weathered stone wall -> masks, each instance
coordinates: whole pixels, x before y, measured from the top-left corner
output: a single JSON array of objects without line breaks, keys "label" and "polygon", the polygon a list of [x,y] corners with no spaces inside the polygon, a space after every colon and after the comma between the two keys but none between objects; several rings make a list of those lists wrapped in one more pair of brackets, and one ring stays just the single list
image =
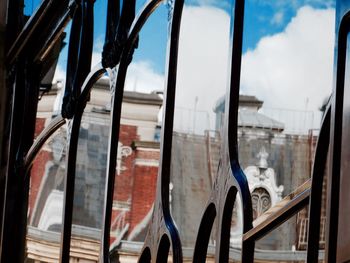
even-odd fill
[{"label": "weathered stone wall", "polygon": [[311,167],[312,159],[311,144],[312,142],[310,137],[303,135],[292,135],[278,134],[268,131],[264,132],[251,130],[240,130],[238,138],[239,156],[241,166],[244,170],[247,166],[256,165],[258,160],[257,155],[262,147],[264,147],[269,155],[268,159],[267,159],[269,167],[273,168],[276,174],[277,184],[284,185],[284,189],[283,196],[287,195],[309,178],[311,174]]},{"label": "weathered stone wall", "polygon": [[[194,244],[203,210],[210,194],[211,189],[210,176],[208,168],[207,144],[204,136],[189,135],[177,133],[173,134],[171,181],[174,185],[172,193],[172,213],[178,227],[182,240],[183,246],[189,246]],[[277,178],[277,184],[284,186],[283,196],[287,195],[300,185],[310,177],[311,161],[311,143],[308,136],[285,135],[259,130],[239,130],[239,158],[242,169],[252,165],[256,165],[258,161],[257,155],[263,146],[269,154],[268,160],[268,166],[275,170]],[[280,249],[290,250],[295,243],[296,239],[296,218],[294,217],[257,244],[257,248]]]},{"label": "weathered stone wall", "polygon": [[[313,155],[312,151],[314,141],[312,137],[301,135],[295,135],[279,134],[268,131],[250,130],[242,130],[239,131],[238,141],[240,163],[243,169],[251,165],[256,165],[258,160],[257,155],[263,146],[269,155],[268,160],[268,166],[275,170],[277,184],[285,186],[282,197],[287,195],[307,180],[311,175],[311,168]],[[256,247],[262,249],[289,250],[296,244],[297,238],[297,217],[295,216],[277,229],[258,242]]]},{"label": "weathered stone wall", "polygon": [[104,199],[104,195],[106,172],[108,141],[109,130],[108,127],[101,125],[89,123],[87,127],[84,125],[80,128],[76,166],[76,173],[73,218],[73,224],[96,228],[101,228],[102,224],[102,215]]},{"label": "weathered stone wall", "polygon": [[178,133],[174,133],[173,139],[171,173],[171,181],[173,185],[171,206],[174,219],[178,227],[183,246],[193,246],[196,238],[200,220],[209,196],[211,187],[210,176],[208,166],[208,162],[207,149],[204,136],[197,136]]}]

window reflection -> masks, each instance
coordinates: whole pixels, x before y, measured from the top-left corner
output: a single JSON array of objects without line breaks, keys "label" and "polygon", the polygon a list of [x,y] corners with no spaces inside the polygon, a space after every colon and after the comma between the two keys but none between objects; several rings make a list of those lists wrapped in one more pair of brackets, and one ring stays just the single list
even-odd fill
[{"label": "window reflection", "polygon": [[[184,9],[179,55],[179,63],[173,138],[170,197],[171,211],[179,228],[184,246],[191,248],[195,241],[199,220],[211,191],[219,167],[221,146],[227,139],[222,136],[225,110],[229,33],[229,1],[200,3],[196,1],[188,1]],[[274,29],[272,37],[259,32],[262,41],[249,42],[251,15],[247,15],[247,27],[243,57],[241,94],[239,100],[238,123],[238,145],[240,164],[249,180],[255,220],[310,177],[321,112],[315,108],[316,102],[306,97],[298,101],[288,94],[281,94],[280,90],[289,91],[293,88],[304,91],[299,82],[294,83],[287,75],[295,76],[290,68],[283,64],[272,70],[264,64],[272,56],[258,56],[270,49],[263,44],[269,43],[282,34]],[[146,61],[136,52],[129,69],[123,105],[122,123],[120,132],[111,232],[111,249],[118,256],[135,245],[140,250],[151,220],[160,156],[160,132],[159,111],[163,103],[162,97],[156,94],[163,85],[162,65]],[[98,253],[105,180],[105,169],[107,157],[107,143],[109,127],[106,123],[110,113],[110,97],[108,82],[101,80],[93,97],[87,115],[81,127],[77,165],[77,183],[75,199],[74,233],[84,233],[94,240],[95,258]],[[67,131],[62,128],[39,155],[32,169],[31,192],[29,210],[30,226],[28,231],[29,236],[43,230],[39,234],[54,232],[56,249],[62,225],[62,211]],[[296,233],[295,240],[277,244],[282,238],[274,233],[260,246],[270,253],[272,249],[301,250],[306,249],[308,215],[306,210],[284,226],[282,233]],[[242,232],[242,206],[239,196],[233,211],[230,245],[238,258]],[[325,17],[331,10],[320,10],[316,7],[302,7],[292,15],[299,17],[316,13]],[[272,14],[274,24],[282,21],[277,30],[283,30],[292,25],[293,21],[286,21],[281,13]],[[209,252],[212,258],[215,239],[212,235]],[[284,62],[294,54],[281,52]],[[321,224],[321,243],[325,225],[323,217]],[[318,86],[310,84],[305,90],[314,92],[313,88]],[[329,92],[323,87],[321,96],[327,97]],[[38,118],[38,127],[47,120]],[[260,18],[259,28],[267,22]],[[257,1],[247,1],[248,7]],[[296,104],[300,109],[289,109]],[[163,16],[167,10],[161,10]]]}]

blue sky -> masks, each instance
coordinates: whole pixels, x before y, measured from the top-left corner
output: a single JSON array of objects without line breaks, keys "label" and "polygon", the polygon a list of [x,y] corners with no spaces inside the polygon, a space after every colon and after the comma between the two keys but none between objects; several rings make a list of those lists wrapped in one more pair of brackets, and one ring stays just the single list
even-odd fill
[{"label": "blue sky", "polygon": [[[323,100],[331,92],[334,37],[334,13],[335,0],[246,0],[242,66],[241,93],[249,95],[254,95],[265,102],[264,108],[284,108],[296,110],[317,112]],[[176,104],[178,108],[195,109],[205,112],[203,119],[210,119],[210,128],[214,122],[212,109],[218,99],[225,94],[227,76],[228,40],[230,0],[185,0],[180,39],[177,97]],[[162,3],[149,19],[140,34],[139,48],[135,51],[133,63],[129,67],[125,89],[147,92],[164,88],[164,74],[168,25],[167,20],[168,14],[167,5]],[[95,4],[95,35],[93,63],[99,62],[104,39],[107,2],[103,0],[97,0]],[[57,74],[60,78],[64,78],[67,56],[67,47],[60,56]],[[26,0],[25,13],[30,14],[41,0]],[[138,0],[137,12],[144,6],[145,0]]]},{"label": "blue sky", "polygon": [[[245,25],[245,29],[247,33],[244,36],[244,45],[243,50],[244,52],[250,49],[254,49],[261,38],[270,35],[281,32],[295,15],[298,9],[304,5],[308,5],[320,9],[334,7],[336,1],[332,0],[246,0]],[[165,23],[167,16],[167,9],[166,4],[161,4],[161,6],[157,9],[143,29],[140,36],[140,48],[143,52],[136,52],[134,60],[136,61],[144,60],[151,61],[157,72],[164,73],[165,49],[165,45],[167,34],[167,27]],[[96,44],[95,45],[95,51],[100,51],[104,38],[105,31],[107,0],[97,0],[95,4],[95,25],[94,32]],[[222,8],[228,12],[230,8],[227,1],[217,0],[190,0],[185,1],[186,5],[199,6],[208,5]],[[36,9],[41,0],[25,0],[25,14],[30,14]],[[145,3],[145,0],[137,1],[137,10],[139,11]],[[64,63],[65,59],[62,59],[60,63]]]},{"label": "blue sky", "polygon": [[292,18],[296,16],[297,10],[303,6],[308,5],[314,8],[321,9],[329,8],[335,6],[335,1],[321,0],[252,0],[246,1],[245,24],[245,29],[249,32],[254,32],[254,34],[245,34],[244,43],[244,50],[251,49],[255,47],[255,46],[262,37],[275,34],[279,32],[283,31]]}]

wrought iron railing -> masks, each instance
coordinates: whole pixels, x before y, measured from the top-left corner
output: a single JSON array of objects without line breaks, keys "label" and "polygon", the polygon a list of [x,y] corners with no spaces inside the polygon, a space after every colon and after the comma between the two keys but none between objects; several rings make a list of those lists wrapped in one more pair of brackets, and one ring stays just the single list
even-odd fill
[{"label": "wrought iron railing", "polygon": [[[90,71],[93,39],[93,0],[44,0],[36,11],[24,25],[22,20],[21,1],[8,1],[7,12],[6,64],[7,70],[7,87],[10,92],[7,106],[10,122],[8,149],[6,180],[2,213],[1,262],[24,262],[28,196],[29,188],[30,168],[35,157],[50,135],[66,122],[70,124],[67,172],[65,187],[63,231],[61,242],[60,262],[69,262],[71,242],[76,157],[82,115],[95,82],[104,75],[108,74],[112,95],[111,120],[108,153],[106,187],[101,245],[101,262],[109,262],[109,252],[112,209],[122,101],[127,69],[138,41],[139,34],[147,20],[163,1],[149,0],[135,18],[135,0],[125,1],[120,11],[120,1],[108,0],[106,34],[102,62]],[[329,205],[327,217],[326,253],[328,262],[336,262],[337,249],[339,202],[341,164],[344,90],[346,65],[347,37],[349,30],[349,17],[347,1],[338,1],[342,4],[338,16],[337,73],[333,99],[325,114],[318,141],[311,180],[285,199],[279,208],[262,219],[253,227],[252,203],[247,180],[239,164],[237,148],[237,119],[240,84],[244,14],[244,0],[227,1],[231,6],[231,28],[229,67],[230,79],[227,90],[225,121],[218,172],[210,198],[200,223],[192,262],[205,262],[211,232],[215,218],[217,222],[216,251],[216,262],[229,262],[231,216],[237,193],[241,196],[243,219],[243,231],[241,257],[242,262],[253,262],[255,242],[306,206],[310,205],[307,246],[307,262],[317,262],[319,249],[320,216],[323,175],[329,146],[331,141],[331,176],[329,180]],[[173,262],[183,262],[181,239],[169,210],[169,191],[175,93],[177,76],[176,74],[180,24],[184,0],[168,0],[170,25],[165,100],[165,114],[163,120],[161,146],[161,157],[153,215],[139,262],[166,262],[171,249]],[[52,52],[69,20],[72,24],[69,45],[65,95],[63,100],[61,116],[57,116],[33,144],[34,130],[41,78],[48,70],[47,61],[53,56]]]}]

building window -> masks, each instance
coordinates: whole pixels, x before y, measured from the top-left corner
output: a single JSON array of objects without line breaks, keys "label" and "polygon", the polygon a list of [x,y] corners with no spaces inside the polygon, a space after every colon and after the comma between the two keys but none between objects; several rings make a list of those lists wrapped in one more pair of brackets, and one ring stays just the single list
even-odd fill
[{"label": "building window", "polygon": [[254,220],[264,213],[266,211],[271,207],[271,199],[269,193],[263,188],[256,188],[252,193],[252,198],[253,214],[253,218]]}]

